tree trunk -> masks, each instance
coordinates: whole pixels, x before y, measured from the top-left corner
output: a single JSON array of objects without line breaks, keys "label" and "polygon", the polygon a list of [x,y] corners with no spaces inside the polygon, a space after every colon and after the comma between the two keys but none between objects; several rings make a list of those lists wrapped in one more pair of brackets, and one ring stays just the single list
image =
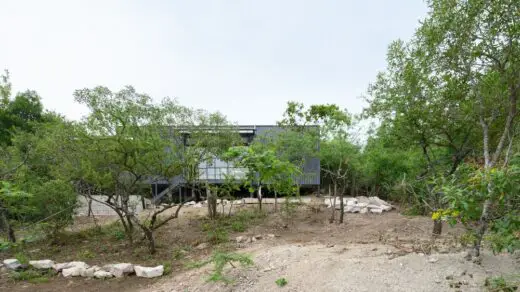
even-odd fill
[{"label": "tree trunk", "polygon": [[13,243],[16,242],[16,239],[14,231],[9,223],[6,215],[6,211],[0,209],[0,227],[5,230],[6,234],[7,232],[8,241]]},{"label": "tree trunk", "polygon": [[[340,194],[340,216],[339,223],[341,224],[343,223],[344,213],[344,194],[343,190]],[[336,189],[336,186],[335,187]]]},{"label": "tree trunk", "polygon": [[146,238],[148,242],[148,248],[150,253],[153,254],[156,252],[155,240],[154,239],[152,230],[147,228],[143,228],[144,233]]},{"label": "tree trunk", "polygon": [[210,219],[215,219],[217,216],[217,199],[215,194],[213,194],[209,188],[209,186],[207,186],[206,189],[206,193],[208,205],[208,215]]},{"label": "tree trunk", "polygon": [[88,202],[88,212],[87,217],[91,217],[89,216],[93,215],[92,208],[92,201],[91,198]]},{"label": "tree trunk", "polygon": [[[334,190],[333,197],[332,210],[331,217],[329,221],[331,223],[333,223],[335,220],[335,211],[336,197],[336,193],[337,187],[335,182],[334,184]],[[329,189],[330,191],[330,187],[329,185]]]},{"label": "tree trunk", "polygon": [[261,212],[262,208],[262,186],[260,185],[258,189],[258,195],[259,209]]},{"label": "tree trunk", "polygon": [[275,204],[274,209],[276,213],[278,206],[278,202],[277,200],[278,196],[277,195],[277,191],[274,191],[275,200]]},{"label": "tree trunk", "polygon": [[432,232],[434,236],[441,235],[442,231],[442,221],[439,219],[433,221],[433,230]]}]

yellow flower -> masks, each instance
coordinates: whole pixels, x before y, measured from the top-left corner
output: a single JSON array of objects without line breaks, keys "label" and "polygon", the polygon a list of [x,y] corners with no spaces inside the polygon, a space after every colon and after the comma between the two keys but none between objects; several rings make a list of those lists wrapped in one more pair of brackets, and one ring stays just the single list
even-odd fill
[{"label": "yellow flower", "polygon": [[441,216],[441,211],[435,211],[437,212],[433,212],[432,215],[432,220],[438,220]]}]

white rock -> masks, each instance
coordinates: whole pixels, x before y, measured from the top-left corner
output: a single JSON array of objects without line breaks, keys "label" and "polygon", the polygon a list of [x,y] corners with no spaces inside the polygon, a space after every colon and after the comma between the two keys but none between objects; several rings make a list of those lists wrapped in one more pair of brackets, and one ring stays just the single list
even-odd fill
[{"label": "white rock", "polygon": [[190,201],[184,204],[188,206],[195,205],[195,202],[194,201]]},{"label": "white rock", "polygon": [[198,202],[200,203],[198,203],[192,206],[198,208],[202,208],[203,207],[202,203]]},{"label": "white rock", "polygon": [[135,271],[137,276],[140,277],[150,278],[159,277],[163,275],[164,269],[163,265],[162,265],[155,267],[144,267],[135,265],[134,268]]},{"label": "white rock", "polygon": [[368,198],[370,202],[368,203],[371,204],[382,206],[382,205],[387,206],[391,206],[390,204],[383,200],[382,200],[376,196],[372,197],[370,197]]},{"label": "white rock", "polygon": [[428,260],[428,262],[433,263],[437,262],[438,260],[438,258],[432,257],[431,256]]},{"label": "white rock", "polygon": [[16,259],[5,259],[3,262],[3,263],[7,269],[15,270],[16,269],[20,267],[21,267],[21,263]]},{"label": "white rock", "polygon": [[87,269],[89,266],[84,262],[76,261],[72,261],[74,262],[63,263],[59,263],[54,265],[53,268],[58,272],[63,270],[64,269],[75,267]]},{"label": "white rock", "polygon": [[236,242],[239,243],[245,242],[247,239],[245,236],[239,236],[237,237],[236,238]]},{"label": "white rock", "polygon": [[118,263],[120,264],[115,264],[107,265],[103,267],[104,270],[109,272],[116,277],[123,277],[125,273],[126,274],[130,274],[134,272],[134,267],[132,264],[128,263]]},{"label": "white rock", "polygon": [[357,205],[357,200],[353,199],[351,199],[347,201],[346,205],[349,206],[353,206]]},{"label": "white rock", "polygon": [[363,206],[360,210],[361,215],[362,214],[366,214],[368,212],[368,208],[364,207]]},{"label": "white rock", "polygon": [[94,274],[93,274],[95,278],[102,279],[113,277],[113,275],[109,272],[107,272],[103,270],[99,270],[99,271],[94,272]]},{"label": "white rock", "polygon": [[364,196],[360,196],[356,197],[356,198],[358,202],[358,204],[362,203],[366,203],[368,205],[370,202],[369,198],[368,198]]},{"label": "white rock", "polygon": [[101,268],[97,266],[93,266],[87,269],[84,269],[81,274],[82,277],[86,277],[90,278],[94,277],[95,272],[96,272],[102,269]]},{"label": "white rock", "polygon": [[381,208],[385,211],[388,211],[392,210],[393,207],[392,206],[382,205],[381,204]]},{"label": "white rock", "polygon": [[50,260],[46,259],[48,260],[43,260],[29,261],[29,264],[35,268],[38,269],[49,269],[53,267],[55,263],[53,262],[55,261]]},{"label": "white rock", "polygon": [[377,208],[370,209],[370,212],[373,213],[381,214],[383,211],[383,210],[378,208]]},{"label": "white rock", "polygon": [[80,276],[84,273],[85,273],[86,268],[78,266],[72,266],[74,267],[67,268],[62,270],[62,275],[65,277],[75,277]]},{"label": "white rock", "polygon": [[271,238],[275,238],[275,234],[267,234],[267,237]]},{"label": "white rock", "polygon": [[196,248],[196,249],[200,250],[208,248],[210,246],[209,243],[203,243],[199,244]]},{"label": "white rock", "polygon": [[361,208],[367,207],[368,205],[368,203],[358,203],[357,206]]}]

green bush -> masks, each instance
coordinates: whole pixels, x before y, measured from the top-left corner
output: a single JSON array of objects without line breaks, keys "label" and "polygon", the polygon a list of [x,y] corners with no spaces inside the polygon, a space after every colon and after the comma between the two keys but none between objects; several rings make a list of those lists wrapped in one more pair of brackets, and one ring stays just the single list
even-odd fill
[{"label": "green bush", "polygon": [[288,283],[288,281],[284,278],[280,278],[275,281],[275,282],[279,287],[283,287],[287,285]]}]

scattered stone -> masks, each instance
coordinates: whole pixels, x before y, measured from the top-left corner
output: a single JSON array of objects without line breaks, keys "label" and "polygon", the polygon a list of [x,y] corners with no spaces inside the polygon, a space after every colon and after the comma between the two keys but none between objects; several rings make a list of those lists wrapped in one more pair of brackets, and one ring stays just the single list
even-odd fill
[{"label": "scattered stone", "polygon": [[469,285],[469,282],[466,280],[462,280],[461,283],[463,285]]},{"label": "scattered stone", "polygon": [[162,265],[155,267],[144,267],[135,265],[134,268],[135,272],[138,277],[142,277],[149,278],[159,277],[163,275],[164,269],[163,265]]},{"label": "scattered stone", "polygon": [[53,267],[55,263],[53,262],[55,261],[50,260],[46,259],[48,260],[43,260],[29,261],[29,264],[35,268],[36,269],[49,269]]},{"label": "scattered stone", "polygon": [[270,238],[275,238],[275,234],[267,234],[267,237]]},{"label": "scattered stone", "polygon": [[465,276],[467,274],[467,270],[464,270],[461,274],[461,276]]},{"label": "scattered stone", "polygon": [[193,201],[188,201],[190,202],[185,203],[185,205],[190,206],[197,204]]},{"label": "scattered stone", "polygon": [[379,249],[376,247],[374,248],[372,248],[371,251],[377,251]]},{"label": "scattered stone", "polygon": [[202,243],[198,245],[197,244],[196,249],[200,250],[208,248],[210,245],[209,243]]},{"label": "scattered stone", "polygon": [[21,267],[22,266],[20,262],[16,259],[5,259],[3,262],[3,263],[7,269],[14,270],[15,270]]},{"label": "scattered stone", "polygon": [[449,286],[451,287],[449,288],[460,288],[462,284],[460,281],[454,281],[450,282]]},{"label": "scattered stone", "polygon": [[368,213],[368,208],[364,207],[360,209],[360,214],[364,214]]},{"label": "scattered stone", "polygon": [[248,241],[249,243],[256,242],[257,241],[255,237],[253,236],[254,237],[250,237]]},{"label": "scattered stone", "polygon": [[237,236],[239,237],[235,237],[237,238],[235,239],[237,243],[242,243],[246,241],[248,239],[244,236]]},{"label": "scattered stone", "polygon": [[439,279],[435,279],[435,282],[438,284],[442,282],[443,281]]},{"label": "scattered stone", "polygon": [[101,279],[110,278],[114,276],[109,272],[103,270],[99,270],[99,271],[94,272],[93,276],[98,279]]},{"label": "scattered stone", "polygon": [[254,236],[255,239],[260,240],[264,237],[263,236],[259,234],[258,234]]},{"label": "scattered stone", "polygon": [[268,268],[264,268],[263,271],[264,272],[268,272],[272,270],[272,268],[270,267],[266,267]]},{"label": "scattered stone", "polygon": [[432,257],[431,256],[428,260],[429,263],[436,263],[438,260],[438,258]]},{"label": "scattered stone", "polygon": [[120,263],[118,264],[113,264],[104,266],[103,269],[104,270],[111,273],[113,276],[118,277],[122,277],[126,274],[130,274],[134,272],[134,267],[132,264],[128,263]]},{"label": "scattered stone", "polygon": [[327,248],[331,248],[335,246],[334,244],[327,244],[326,246]]},{"label": "scattered stone", "polygon": [[75,277],[80,276],[84,273],[85,273],[86,268],[79,266],[72,266],[74,267],[67,268],[62,270],[62,275],[65,277]]},{"label": "scattered stone", "polygon": [[383,211],[383,209],[375,208],[371,209],[370,210],[371,213],[381,214]]},{"label": "scattered stone", "polygon": [[418,256],[425,256],[425,254],[423,253],[418,253]]},{"label": "scattered stone", "polygon": [[449,275],[444,278],[447,280],[453,280],[453,275]]}]

